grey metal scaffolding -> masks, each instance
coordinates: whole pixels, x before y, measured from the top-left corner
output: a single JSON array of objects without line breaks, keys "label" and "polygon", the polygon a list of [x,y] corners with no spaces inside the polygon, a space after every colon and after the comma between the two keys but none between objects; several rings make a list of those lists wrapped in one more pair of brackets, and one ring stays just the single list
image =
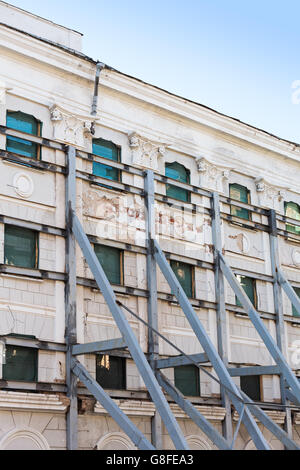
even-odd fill
[{"label": "grey metal scaffolding", "polygon": [[[294,450],[300,448],[292,439],[292,431],[290,403],[300,408],[300,384],[283,354],[285,337],[285,322],[283,316],[282,289],[300,314],[300,301],[279,265],[277,237],[285,232],[277,227],[278,216],[275,212],[238,202],[200,188],[171,180],[148,171],[144,172],[119,162],[109,162],[112,166],[144,177],[145,186],[143,190],[120,182],[110,181],[109,185],[117,189],[141,195],[145,201],[147,249],[140,251],[147,255],[147,276],[148,288],[146,294],[148,305],[148,356],[144,354],[114,292],[91,245],[92,237],[87,235],[76,213],[76,182],[77,178],[106,185],[107,180],[76,169],[76,156],[92,161],[94,157],[71,147],[66,147],[56,142],[35,137],[35,143],[66,152],[66,167],[43,162],[29,161],[33,167],[64,174],[66,178],[66,230],[30,224],[38,230],[64,237],[66,241],[66,276],[56,273],[30,273],[34,276],[44,276],[48,279],[57,279],[65,281],[66,339],[66,384],[70,405],[67,417],[67,446],[71,451],[78,448],[78,379],[101,404],[139,449],[162,449],[162,424],[163,422],[177,450],[189,449],[183,433],[171,410],[170,405],[164,392],[182,409],[219,449],[233,449],[241,423],[245,426],[257,449],[269,450],[269,446],[256,421],[261,423],[289,449]],[[155,181],[180,187],[209,198],[211,202],[211,209],[201,209],[212,217],[212,233],[214,249],[214,265],[203,262],[205,268],[214,270],[216,297],[218,348],[214,346],[193,307],[193,303],[187,297],[158,242],[155,231],[155,200],[163,201],[180,207],[180,203],[161,196],[155,192]],[[222,219],[231,221],[232,217],[220,212],[220,202],[247,208],[270,218],[268,226],[250,221],[238,222],[242,226],[251,226],[269,233],[272,273],[267,279],[273,283],[275,304],[276,342],[271,336],[258,313],[236,279],[236,271],[231,268],[223,253],[220,227]],[[79,360],[78,355],[128,348],[156,408],[156,413],[152,422],[152,443],[148,440],[121,410],[113,400],[91,376]],[[80,248],[85,259],[120,331],[120,338],[87,344],[77,344],[76,321],[76,284],[96,287],[94,282],[76,277],[76,242]],[[225,280],[229,283],[276,365],[238,368],[229,368],[226,346],[226,308],[224,290]],[[221,388],[221,400],[226,412],[222,434],[218,432],[193,404],[161,373],[164,368],[173,367],[189,363],[198,365],[209,364],[213,368]],[[158,297],[156,272],[158,266],[171,288],[172,296],[176,298],[204,352],[188,356],[182,352],[177,356],[166,359],[159,356],[158,305]],[[285,430],[281,429],[263,410],[263,404],[255,403],[238,388],[232,377],[246,374],[257,375],[270,374],[280,374],[282,405],[286,411]],[[6,151],[0,151],[0,157],[28,165],[28,160]],[[0,133],[23,138],[23,133],[0,126]],[[234,433],[232,427],[232,407],[238,412],[239,420]],[[59,345],[37,344],[36,347],[59,350]],[[1,272],[11,272],[12,267],[2,267]],[[24,226],[28,223],[14,219],[14,223]],[[97,161],[108,162],[97,156]],[[13,220],[5,215],[2,220]],[[193,205],[193,210],[198,211],[197,206]]]}]

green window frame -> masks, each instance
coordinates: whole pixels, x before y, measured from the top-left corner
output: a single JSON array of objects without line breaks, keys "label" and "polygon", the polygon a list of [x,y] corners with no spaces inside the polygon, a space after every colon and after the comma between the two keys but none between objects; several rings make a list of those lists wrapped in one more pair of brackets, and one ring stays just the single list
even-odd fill
[{"label": "green window frame", "polygon": [[3,380],[11,381],[30,382],[38,382],[38,351],[37,349],[22,347],[18,346],[6,345],[5,362],[3,365],[2,374]]},{"label": "green window frame", "polygon": [[100,354],[96,354],[96,380],[104,389],[119,390],[126,390],[126,359],[121,357],[112,356]]},{"label": "green window frame", "polygon": [[183,395],[193,397],[200,396],[200,381],[199,370],[196,366],[191,364],[192,365],[180,366],[174,368],[174,382],[176,387]]},{"label": "green window frame", "polygon": [[240,382],[241,390],[252,400],[256,402],[260,402],[261,400],[261,393],[262,387],[261,380],[261,376],[254,375],[252,376],[241,376],[240,378]]},{"label": "green window frame", "polygon": [[[245,203],[250,204],[250,192],[247,187],[237,184],[230,184],[229,187],[229,195],[231,199],[239,201]],[[250,212],[248,209],[237,207],[232,205],[231,208],[231,215],[238,217],[243,219],[250,220]]]},{"label": "green window frame", "polygon": [[[256,284],[256,280],[250,277],[237,275],[238,276],[236,276],[241,286],[247,295],[251,302],[255,308],[257,307],[257,303]],[[240,307],[242,307],[242,305],[236,295],[236,305]]]},{"label": "green window frame", "polygon": [[[300,314],[294,306],[292,303],[292,313],[294,317],[296,317],[300,318]],[[297,296],[300,298],[300,288],[298,287],[293,287],[294,290]]]},{"label": "green window frame", "polygon": [[[6,126],[10,129],[20,131],[32,135],[37,136],[41,136],[41,132],[42,126],[41,122],[32,116],[19,111],[15,112],[7,111],[6,120]],[[7,136],[6,143],[6,150],[13,153],[26,157],[33,159],[41,159],[41,146],[37,144],[24,139],[11,136]]]},{"label": "green window frame", "polygon": [[[176,162],[171,163],[166,163],[165,168],[165,176],[174,180],[184,183],[190,184],[190,171],[180,164]],[[166,195],[171,198],[183,201],[184,202],[190,202],[190,191],[175,186],[170,184],[166,184]]]},{"label": "green window frame", "polygon": [[37,269],[39,260],[38,237],[38,232],[28,229],[11,225],[5,225],[4,236],[4,264],[32,269]]},{"label": "green window frame", "polygon": [[[300,206],[296,203],[291,201],[289,202],[285,202],[285,216],[295,220],[300,221]],[[286,230],[291,233],[292,233],[299,235],[300,233],[300,226],[295,226],[290,224],[286,224]]]},{"label": "green window frame", "polygon": [[117,248],[103,245],[95,245],[94,250],[97,257],[108,279],[111,284],[119,285],[123,285],[123,251]]},{"label": "green window frame", "polygon": [[[112,142],[102,139],[93,139],[93,154],[109,160],[120,162],[120,148]],[[102,163],[94,161],[93,164],[93,175],[97,176],[114,181],[120,181],[120,170],[118,169]],[[109,189],[114,189],[105,185],[100,184],[100,185]]]},{"label": "green window frame", "polygon": [[189,264],[180,262],[172,260],[170,264],[171,264],[171,267],[188,298],[194,298],[195,291],[194,284],[194,266],[193,266]]}]

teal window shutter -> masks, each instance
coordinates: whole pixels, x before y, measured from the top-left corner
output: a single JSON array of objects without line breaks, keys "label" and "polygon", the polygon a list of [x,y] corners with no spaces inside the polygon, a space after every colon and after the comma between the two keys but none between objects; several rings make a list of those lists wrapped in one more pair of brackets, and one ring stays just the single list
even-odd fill
[{"label": "teal window shutter", "polygon": [[122,285],[122,279],[123,267],[122,265],[123,255],[122,251],[116,248],[102,245],[95,245],[95,253],[108,279],[110,283],[118,285]]},{"label": "teal window shutter", "polygon": [[4,259],[5,264],[10,265],[34,269],[38,268],[38,233],[32,230],[10,225],[5,225],[4,246]]},{"label": "teal window shutter", "polygon": [[[249,203],[249,192],[247,188],[238,184],[231,184],[230,187],[230,198],[244,203]],[[231,206],[231,215],[242,218],[248,220],[250,219],[250,214],[248,209]]]},{"label": "teal window shutter", "polygon": [[[119,161],[119,149],[116,145],[111,142],[100,139],[93,139],[93,154],[100,156],[107,159],[115,161]],[[120,177],[120,171],[116,168],[97,162],[93,162],[93,174],[100,177],[111,180],[119,181]]]},{"label": "teal window shutter", "polygon": [[[166,177],[176,180],[180,182],[190,184],[190,172],[182,165],[176,162],[171,163],[167,163],[165,169],[165,173]],[[166,186],[166,195],[169,197],[186,202],[190,202],[190,191],[168,184]]]},{"label": "teal window shutter", "polygon": [[126,358],[117,357],[106,355],[98,354],[96,357],[96,379],[99,384],[105,389],[120,390],[126,390]]},{"label": "teal window shutter", "polygon": [[175,385],[183,395],[193,397],[200,396],[200,390],[199,369],[194,365],[188,365],[184,366],[174,367],[174,373]]},{"label": "teal window shutter", "polygon": [[[247,295],[254,307],[256,307],[256,295],[255,280],[251,278],[244,276],[237,275],[237,278],[241,286]],[[242,307],[242,305],[237,297],[236,298],[236,305],[240,307]]]},{"label": "teal window shutter", "polygon": [[[300,317],[300,314],[294,306],[293,304],[292,307],[292,312],[294,317]],[[300,298],[300,288],[295,287],[293,288],[297,296]]]},{"label": "teal window shutter", "polygon": [[3,380],[12,381],[37,382],[38,378],[38,350],[29,348],[6,345],[6,354],[5,363],[3,366]]},{"label": "teal window shutter", "polygon": [[193,280],[194,269],[191,265],[184,263],[171,260],[171,267],[183,289],[187,296],[187,297],[192,298],[194,297],[194,278]]},{"label": "teal window shutter", "polygon": [[[7,112],[6,126],[9,128],[37,136],[40,134],[40,123],[33,116],[20,112]],[[7,136],[6,150],[27,157],[34,159],[37,159],[39,155],[39,145],[20,138],[15,137]]]},{"label": "teal window shutter", "polygon": [[241,390],[251,399],[256,402],[262,401],[261,400],[261,389],[260,376],[241,376],[240,378]]},{"label": "teal window shutter", "polygon": [[[285,213],[286,217],[287,217],[300,221],[300,209],[299,205],[293,202],[286,202],[285,205]],[[286,230],[289,232],[294,233],[299,235],[300,233],[300,227],[288,224],[286,226]]]}]

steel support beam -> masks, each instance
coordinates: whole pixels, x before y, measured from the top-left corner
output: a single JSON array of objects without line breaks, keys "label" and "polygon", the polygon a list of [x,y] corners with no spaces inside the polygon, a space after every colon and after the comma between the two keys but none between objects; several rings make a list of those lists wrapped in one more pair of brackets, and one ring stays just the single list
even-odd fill
[{"label": "steel support beam", "polygon": [[77,343],[76,318],[76,292],[77,288],[76,281],[76,241],[72,229],[72,212],[76,210],[76,150],[72,147],[68,147],[66,155],[67,170],[66,189],[66,201],[65,205],[66,217],[66,271],[68,278],[65,287],[65,305],[66,343],[67,347],[66,362],[66,373],[67,395],[70,400],[70,405],[67,414],[67,450],[76,450],[78,446],[78,411],[77,388],[77,378],[72,372],[71,364],[72,358],[72,346]]},{"label": "steel support beam", "polygon": [[99,352],[103,352],[120,349],[125,349],[127,346],[123,338],[119,338],[110,340],[103,341],[84,344],[76,345],[72,347],[72,355],[75,356],[87,354],[91,354]]},{"label": "steel support beam", "polygon": [[[229,374],[223,362],[217,352],[214,346],[206,332],[199,318],[193,309],[187,297],[170,266],[165,257],[157,241],[153,241],[155,252],[155,258],[162,272],[169,284],[173,293],[176,297],[191,326],[217,374],[221,382],[226,386],[228,390],[232,392],[231,400],[240,415],[244,407],[242,398],[238,389]],[[243,417],[243,421],[258,450],[270,450],[269,446],[254,419],[246,407]]]},{"label": "steel support beam", "polygon": [[[157,269],[151,242],[151,240],[156,238],[155,215],[155,195],[154,172],[148,169],[144,180],[145,198],[146,239],[147,255],[147,280],[148,298],[147,302],[148,322],[151,327],[158,331],[158,305],[157,282]],[[159,356],[159,339],[156,333],[150,328],[148,328],[148,348],[150,365],[155,375],[157,370],[156,361]],[[162,422],[161,417],[157,410],[152,418],[151,423],[152,442],[156,449],[163,449],[162,434]]]},{"label": "steel support beam", "polygon": [[219,449],[224,450],[230,450],[230,445],[216,429],[215,427],[211,425],[207,419],[201,414],[189,400],[185,398],[183,394],[171,383],[165,375],[159,372],[157,376],[158,381],[168,394],[177,404],[193,421],[209,438]]},{"label": "steel support beam", "polygon": [[159,369],[164,369],[176,367],[186,365],[190,365],[192,360],[193,361],[199,363],[205,363],[209,362],[208,356],[204,353],[200,353],[200,354],[189,355],[190,361],[186,356],[180,355],[181,356],[176,356],[164,359],[160,359],[156,361],[156,368]]},{"label": "steel support beam", "polygon": [[286,278],[284,273],[279,267],[278,269],[278,278],[279,282],[287,296],[292,304],[296,309],[300,316],[300,300],[293,288],[289,282]]},{"label": "steel support beam", "polygon": [[120,427],[140,450],[155,450],[152,445],[135,425],[129,419],[126,415],[116,404],[96,381],[92,377],[80,362],[73,358],[72,361],[72,368],[73,372],[92,394],[97,400],[107,411]]},{"label": "steel support beam", "polygon": [[72,226],[73,232],[78,243],[100,289],[115,321],[127,345],[133,359],[150,394],[152,399],[158,410],[173,442],[176,448],[182,450],[189,449],[182,432],[156,379],[154,374],[141,349],[137,339],[130,326],[126,318],[117,304],[115,294],[91,245],[76,214],[74,212],[71,219],[73,219]]},{"label": "steel support beam", "polygon": [[295,375],[294,375],[285,358],[261,319],[259,315],[256,311],[248,297],[240,285],[223,255],[219,251],[220,264],[223,272],[230,285],[249,317],[258,333],[262,339],[265,345],[276,364],[279,366],[280,370],[298,401],[300,403],[300,385]]},{"label": "steel support beam", "polygon": [[269,431],[283,443],[287,450],[300,450],[300,446],[293,441],[290,437],[287,432],[286,432],[271,419],[259,406],[255,405],[253,401],[243,392],[240,392],[247,403],[252,403],[251,408],[252,413]]},{"label": "steel support beam", "polygon": [[[228,339],[227,322],[227,318],[225,300],[224,277],[219,264],[218,251],[222,251],[222,225],[220,211],[220,204],[219,195],[217,192],[213,192],[211,201],[212,207],[212,236],[214,248],[215,284],[217,327],[218,353],[226,367],[228,368],[228,350],[227,343]],[[231,441],[233,437],[231,406],[230,398],[223,387],[221,387],[221,396],[222,404],[226,411],[225,418],[223,424],[223,436],[229,441]]]},{"label": "steel support beam", "polygon": [[280,375],[281,373],[280,368],[277,366],[250,366],[248,367],[232,368],[228,368],[228,371],[231,377],[251,376],[256,375]]},{"label": "steel support beam", "polygon": [[[282,291],[278,275],[278,270],[280,266],[279,255],[277,229],[276,210],[270,210],[269,218],[270,232],[269,238],[270,242],[270,251],[272,274],[274,279],[273,288],[274,304],[276,319],[276,336],[278,348],[286,354],[287,348],[285,334],[285,327],[283,306]],[[291,438],[293,433],[292,428],[292,423],[291,410],[287,408],[286,410],[285,429]],[[280,380],[281,400],[283,405],[287,405],[288,403],[285,390],[285,381],[283,375],[280,373]]]}]

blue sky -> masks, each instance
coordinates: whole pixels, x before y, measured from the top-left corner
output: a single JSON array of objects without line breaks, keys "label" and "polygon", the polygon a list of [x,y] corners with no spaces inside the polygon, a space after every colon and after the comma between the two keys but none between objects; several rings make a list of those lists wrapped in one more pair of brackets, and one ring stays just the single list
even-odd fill
[{"label": "blue sky", "polygon": [[[295,105],[292,101],[292,94],[300,90],[300,0],[114,0],[41,0],[11,0],[10,3],[61,24],[84,33],[84,52],[93,58],[98,59],[123,72],[182,96],[193,100],[282,137],[300,143],[300,92],[294,96]],[[298,80],[297,88],[292,89],[292,84]]]}]

